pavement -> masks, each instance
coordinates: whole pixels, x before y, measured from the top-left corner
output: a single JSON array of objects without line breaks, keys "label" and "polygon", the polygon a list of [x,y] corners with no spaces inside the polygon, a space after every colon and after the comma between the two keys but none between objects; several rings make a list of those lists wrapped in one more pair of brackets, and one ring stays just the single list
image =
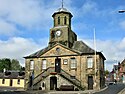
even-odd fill
[{"label": "pavement", "polygon": [[96,92],[100,92],[108,88],[108,86],[106,86],[106,87],[102,89],[97,91],[98,90],[91,90],[79,91],[51,91],[47,93],[49,94],[92,94]]},{"label": "pavement", "polygon": [[[0,90],[0,94],[90,94],[96,93],[107,90],[108,86],[106,86],[106,87],[98,91],[96,90],[92,90],[78,91],[52,91],[48,92],[39,90],[30,90],[26,91],[20,88],[16,89],[17,90],[13,89],[13,91],[10,87],[9,90],[11,89],[11,92],[7,90],[7,91],[4,92],[9,92],[7,93],[1,93],[1,91],[2,90],[5,88],[3,86],[3,89],[1,88],[0,87],[1,90]],[[125,94],[125,88],[118,93],[119,94]]]},{"label": "pavement", "polygon": [[118,93],[119,94],[125,94],[125,87],[123,90]]},{"label": "pavement", "polygon": [[49,92],[38,90],[29,90],[25,91],[25,90],[21,88],[17,88],[7,87],[8,88],[4,87],[0,87],[0,94],[93,94],[93,93],[102,91],[108,88],[109,87],[106,87],[100,90],[101,91],[92,90],[78,91],[49,91]]}]

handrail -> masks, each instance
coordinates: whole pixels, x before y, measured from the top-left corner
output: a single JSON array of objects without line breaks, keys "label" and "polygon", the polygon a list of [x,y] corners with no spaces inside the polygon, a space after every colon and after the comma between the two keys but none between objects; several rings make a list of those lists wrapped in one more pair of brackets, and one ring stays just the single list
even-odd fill
[{"label": "handrail", "polygon": [[53,67],[49,67],[46,69],[35,77],[33,78],[35,79],[45,72],[50,68],[54,68]]},{"label": "handrail", "polygon": [[[66,74],[65,77],[66,75],[69,76],[69,79],[72,75],[62,69],[61,68],[61,73],[65,73]],[[80,81],[76,78],[72,79],[75,80],[80,83]]]},{"label": "handrail", "polygon": [[54,68],[55,67],[50,67],[48,68],[42,72],[33,79],[33,85],[34,85],[39,82],[39,81],[43,79],[43,77],[47,77],[50,73],[55,71]]},{"label": "handrail", "polygon": [[[46,77],[50,75],[50,73],[55,72],[54,67],[50,67],[48,68],[36,76],[33,80],[33,86],[34,86],[42,80],[46,78]],[[76,78],[72,79],[71,78],[72,75],[68,73],[62,69],[61,68],[61,73],[58,74],[63,77],[69,81],[77,86],[82,89],[85,89],[81,86],[81,82]],[[29,83],[28,81],[27,85]]]},{"label": "handrail", "polygon": [[72,83],[79,87],[81,90],[84,90],[84,87],[81,86],[81,82],[76,78],[72,79],[69,77],[73,76],[62,69],[61,70],[61,74],[60,75],[64,77]]}]

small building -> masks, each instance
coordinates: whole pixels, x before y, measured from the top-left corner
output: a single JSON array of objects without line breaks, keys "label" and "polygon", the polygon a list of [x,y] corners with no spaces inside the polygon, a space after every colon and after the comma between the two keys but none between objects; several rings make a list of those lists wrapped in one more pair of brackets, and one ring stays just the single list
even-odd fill
[{"label": "small building", "polygon": [[2,72],[4,73],[0,73],[0,86],[5,87],[11,87],[24,88],[24,81],[25,73],[23,72]]},{"label": "small building", "polygon": [[120,63],[119,74],[119,75],[121,82],[125,83],[125,59]]},{"label": "small building", "polygon": [[104,64],[104,62],[106,59],[102,53],[94,50],[87,45],[82,41],[77,41],[77,36],[73,30],[72,32],[71,23],[71,19],[73,16],[67,9],[62,7],[57,10],[52,16],[54,25],[53,26],[50,30],[50,36],[48,46],[30,55],[25,57],[25,74],[26,72],[25,79],[25,89],[33,89],[52,90],[63,90],[67,89],[72,90],[86,90],[84,89],[91,90],[99,90],[105,86]]}]

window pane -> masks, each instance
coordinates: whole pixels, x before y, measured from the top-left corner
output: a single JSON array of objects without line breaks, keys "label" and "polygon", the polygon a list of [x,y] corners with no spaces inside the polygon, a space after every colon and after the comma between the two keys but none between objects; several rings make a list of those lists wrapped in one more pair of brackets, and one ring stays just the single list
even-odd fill
[{"label": "window pane", "polygon": [[5,79],[2,79],[2,84],[6,83],[5,82]]},{"label": "window pane", "polygon": [[93,66],[93,58],[87,58],[87,64],[88,68],[92,68]]},{"label": "window pane", "polygon": [[60,17],[58,17],[58,24],[60,24]]},{"label": "window pane", "polygon": [[71,58],[71,68],[76,68],[77,64],[76,63],[76,59],[75,58]]},{"label": "window pane", "polygon": [[34,60],[30,61],[30,69],[33,70],[34,68],[34,61],[32,61]]},{"label": "window pane", "polygon": [[64,24],[66,25],[67,22],[66,15],[64,19]]},{"label": "window pane", "polygon": [[68,64],[68,60],[66,59],[64,59],[63,64],[67,64],[66,65]]},{"label": "window pane", "polygon": [[43,60],[42,63],[42,69],[46,69],[46,60]]},{"label": "window pane", "polygon": [[18,79],[17,84],[20,84],[20,79]]}]

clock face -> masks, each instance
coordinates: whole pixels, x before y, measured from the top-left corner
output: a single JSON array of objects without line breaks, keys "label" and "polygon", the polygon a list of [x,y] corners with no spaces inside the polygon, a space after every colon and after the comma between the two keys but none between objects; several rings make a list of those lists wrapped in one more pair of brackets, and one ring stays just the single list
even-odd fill
[{"label": "clock face", "polygon": [[61,31],[57,30],[59,31],[56,31],[56,35],[59,37],[61,35]]}]

